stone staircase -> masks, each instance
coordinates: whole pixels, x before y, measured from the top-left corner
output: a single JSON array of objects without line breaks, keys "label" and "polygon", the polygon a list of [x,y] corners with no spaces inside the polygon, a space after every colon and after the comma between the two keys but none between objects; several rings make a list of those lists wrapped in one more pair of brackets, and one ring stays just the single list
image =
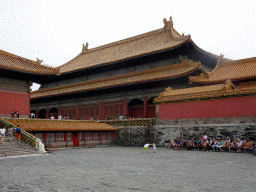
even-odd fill
[{"label": "stone staircase", "polygon": [[26,155],[32,154],[36,154],[40,153],[38,152],[31,147],[22,142],[20,142],[14,138],[12,142],[8,141],[8,139],[9,138],[5,137],[5,141],[4,144],[0,144],[0,157],[9,156]]}]

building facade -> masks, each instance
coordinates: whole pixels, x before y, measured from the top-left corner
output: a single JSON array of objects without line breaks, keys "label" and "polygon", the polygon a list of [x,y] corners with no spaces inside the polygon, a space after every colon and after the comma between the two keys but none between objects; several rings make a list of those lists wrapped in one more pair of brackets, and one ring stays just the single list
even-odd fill
[{"label": "building facade", "polygon": [[88,49],[88,44],[84,45],[81,52],[73,59],[65,64],[58,67],[58,73],[54,76],[46,76],[41,79],[41,88],[37,91],[31,93],[31,110],[35,113],[38,118],[48,118],[53,115],[56,119],[58,115],[67,116],[72,119],[86,119],[91,118],[100,120],[107,119],[116,119],[121,116],[124,118],[156,118],[154,99],[156,97],[170,85],[176,89],[191,87],[189,83],[189,76],[198,74],[213,70],[217,63],[220,57],[205,51],[197,46],[193,41],[189,35],[179,34],[173,27],[173,23],[172,18],[168,21],[164,18],[164,27],[153,31],[92,49]]}]

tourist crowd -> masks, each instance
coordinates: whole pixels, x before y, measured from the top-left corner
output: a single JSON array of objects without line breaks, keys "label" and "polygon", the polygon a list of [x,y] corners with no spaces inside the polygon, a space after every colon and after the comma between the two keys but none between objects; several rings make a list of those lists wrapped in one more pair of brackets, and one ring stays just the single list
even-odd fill
[{"label": "tourist crowd", "polygon": [[231,140],[228,136],[226,140],[223,140],[219,139],[213,140],[209,139],[205,133],[204,133],[200,139],[199,138],[195,138],[192,140],[183,140],[177,139],[173,141],[171,141],[170,146],[171,144],[171,148],[185,148],[189,150],[193,149],[195,150],[199,150],[201,149],[207,151],[215,151],[219,150],[219,151],[223,152],[224,150],[229,152],[233,151],[240,152],[244,152],[252,150],[252,142],[248,140],[236,138],[235,140]]},{"label": "tourist crowd", "polygon": [[20,116],[18,111],[15,111],[15,113],[12,109],[11,114],[11,118],[19,118],[19,116]]},{"label": "tourist crowd", "polygon": [[[12,127],[9,127],[7,133],[8,137],[8,141],[12,142],[14,133],[15,131],[15,138],[20,141],[21,131],[21,127],[20,129],[18,124],[17,128],[13,129]],[[1,143],[0,144],[4,144],[4,140],[6,135],[6,129],[4,128],[0,128],[0,139]]]}]

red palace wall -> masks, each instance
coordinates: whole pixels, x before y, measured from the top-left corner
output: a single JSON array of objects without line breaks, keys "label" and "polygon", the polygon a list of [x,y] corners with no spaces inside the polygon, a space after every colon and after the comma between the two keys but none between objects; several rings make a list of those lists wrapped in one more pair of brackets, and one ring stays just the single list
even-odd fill
[{"label": "red palace wall", "polygon": [[11,115],[11,110],[16,111],[18,111],[20,115],[29,115],[30,111],[30,97],[29,93],[23,93],[5,92],[0,92],[0,115],[9,116]]},{"label": "red palace wall", "polygon": [[222,117],[245,116],[256,116],[256,96],[249,96],[247,97],[228,98],[222,99],[215,99],[200,101],[179,102],[175,103],[159,105],[159,120],[172,119],[176,119],[199,118],[205,118]]}]

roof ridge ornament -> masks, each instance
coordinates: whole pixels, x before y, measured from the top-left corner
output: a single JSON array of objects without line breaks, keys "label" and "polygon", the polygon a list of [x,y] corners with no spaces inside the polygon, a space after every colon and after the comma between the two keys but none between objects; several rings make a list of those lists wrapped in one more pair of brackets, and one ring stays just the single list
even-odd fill
[{"label": "roof ridge ornament", "polygon": [[230,79],[227,79],[225,82],[223,89],[224,90],[234,90],[235,88],[235,86]]},{"label": "roof ridge ornament", "polygon": [[88,41],[85,46],[83,43],[82,52],[82,53],[86,53],[88,50],[88,44],[89,46]]},{"label": "roof ridge ornament", "polygon": [[168,22],[166,18],[163,19],[164,27],[165,30],[170,30],[174,27],[173,26],[172,16],[170,16],[170,20]]},{"label": "roof ridge ornament", "polygon": [[224,55],[222,54],[220,54],[220,56],[218,60],[218,64],[222,64],[224,60]]},{"label": "roof ridge ornament", "polygon": [[44,61],[37,58],[37,61],[35,61],[39,64],[40,64]]}]

